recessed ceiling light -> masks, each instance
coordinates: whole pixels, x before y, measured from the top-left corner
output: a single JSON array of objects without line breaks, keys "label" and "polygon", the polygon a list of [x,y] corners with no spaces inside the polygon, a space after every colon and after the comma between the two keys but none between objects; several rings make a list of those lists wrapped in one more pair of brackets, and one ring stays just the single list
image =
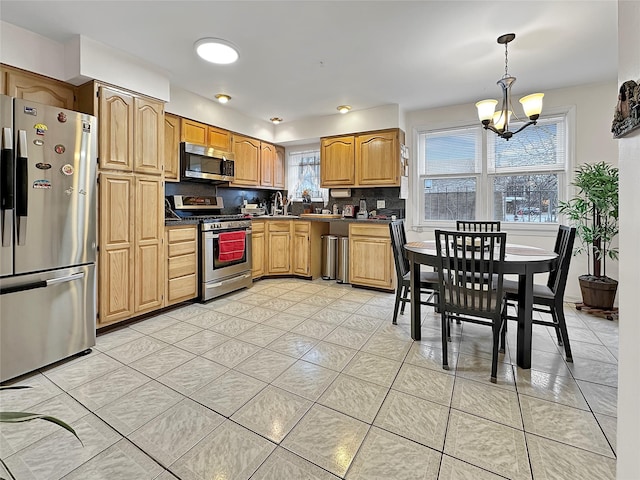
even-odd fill
[{"label": "recessed ceiling light", "polygon": [[229,95],[223,94],[216,94],[215,97],[219,102],[224,104],[228,102],[231,98]]},{"label": "recessed ceiling light", "polygon": [[276,117],[272,117],[270,120],[272,123],[277,125],[283,121],[282,118]]},{"label": "recessed ceiling light", "polygon": [[231,43],[225,40],[214,38],[204,38],[199,40],[195,44],[195,49],[197,54],[203,59],[209,62],[219,64],[228,64],[233,63],[237,60],[239,56],[237,48]]},{"label": "recessed ceiling light", "polygon": [[344,114],[348,113],[351,109],[352,107],[349,105],[340,105],[342,106],[338,106],[337,109],[340,112],[338,113]]}]

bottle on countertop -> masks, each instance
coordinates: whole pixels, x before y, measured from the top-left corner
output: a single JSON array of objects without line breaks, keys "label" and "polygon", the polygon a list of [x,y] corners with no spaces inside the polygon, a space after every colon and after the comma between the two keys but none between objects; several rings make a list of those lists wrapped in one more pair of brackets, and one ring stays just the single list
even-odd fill
[{"label": "bottle on countertop", "polygon": [[334,203],[333,206],[333,213],[334,215],[338,215],[339,211],[338,213],[338,205]]}]

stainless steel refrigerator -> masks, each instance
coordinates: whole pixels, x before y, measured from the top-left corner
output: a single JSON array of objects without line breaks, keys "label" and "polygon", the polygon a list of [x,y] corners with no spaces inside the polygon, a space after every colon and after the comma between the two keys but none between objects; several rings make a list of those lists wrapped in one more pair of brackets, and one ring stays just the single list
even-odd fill
[{"label": "stainless steel refrigerator", "polygon": [[86,350],[95,344],[96,294],[96,169],[97,123],[94,116],[1,95],[0,100],[0,126],[2,130],[2,153],[0,166],[1,230],[0,265],[0,382],[10,379]]}]

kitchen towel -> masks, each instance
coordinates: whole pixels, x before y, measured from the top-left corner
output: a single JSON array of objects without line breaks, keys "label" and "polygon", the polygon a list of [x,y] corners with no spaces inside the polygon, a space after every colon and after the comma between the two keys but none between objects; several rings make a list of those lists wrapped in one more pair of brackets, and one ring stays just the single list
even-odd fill
[{"label": "kitchen towel", "polygon": [[227,262],[239,260],[243,258],[245,250],[245,245],[246,235],[245,231],[236,231],[232,232],[224,232],[219,234],[218,242],[219,246],[218,259],[221,262]]}]

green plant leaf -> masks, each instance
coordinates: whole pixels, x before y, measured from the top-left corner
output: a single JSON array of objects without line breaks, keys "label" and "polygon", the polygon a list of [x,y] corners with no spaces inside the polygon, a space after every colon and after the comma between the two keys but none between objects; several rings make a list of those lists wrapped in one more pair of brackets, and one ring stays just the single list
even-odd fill
[{"label": "green plant leaf", "polygon": [[38,419],[44,420],[55,424],[63,428],[73,434],[84,447],[84,445],[74,429],[66,423],[54,417],[48,415],[25,412],[0,412],[0,422],[9,423],[15,423],[26,422]]}]

